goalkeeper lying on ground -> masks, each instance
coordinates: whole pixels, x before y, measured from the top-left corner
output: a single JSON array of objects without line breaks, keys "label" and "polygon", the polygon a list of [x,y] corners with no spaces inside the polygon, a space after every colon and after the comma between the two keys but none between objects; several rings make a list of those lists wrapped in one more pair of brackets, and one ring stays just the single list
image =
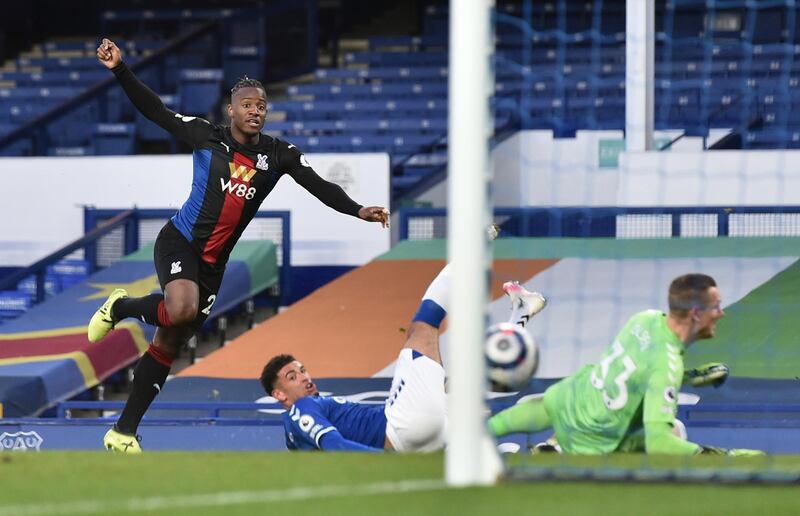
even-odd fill
[{"label": "goalkeeper lying on ground", "polygon": [[[684,375],[683,355],[685,348],[697,340],[713,338],[717,321],[724,316],[719,291],[713,278],[703,274],[688,274],[674,279],[669,290],[669,315],[654,310],[642,311],[631,318],[597,364],[587,365],[575,374],[551,386],[542,397],[512,406],[489,419],[490,432],[497,437],[519,432],[534,433],[553,427],[558,444],[563,452],[577,454],[601,454],[615,452],[640,452],[670,454],[723,453],[734,455],[762,454],[754,450],[726,450],[698,445],[678,437],[673,431],[676,424],[677,399]],[[697,371],[692,380],[694,384],[724,380],[727,371],[717,365],[710,365],[701,371]]]}]

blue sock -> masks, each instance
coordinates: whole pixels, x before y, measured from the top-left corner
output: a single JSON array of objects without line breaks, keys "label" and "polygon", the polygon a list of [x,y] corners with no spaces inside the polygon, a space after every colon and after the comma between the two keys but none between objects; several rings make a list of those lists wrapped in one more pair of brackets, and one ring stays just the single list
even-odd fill
[{"label": "blue sock", "polygon": [[448,313],[437,303],[429,299],[424,299],[420,305],[412,320],[414,322],[423,322],[439,329],[441,322]]}]

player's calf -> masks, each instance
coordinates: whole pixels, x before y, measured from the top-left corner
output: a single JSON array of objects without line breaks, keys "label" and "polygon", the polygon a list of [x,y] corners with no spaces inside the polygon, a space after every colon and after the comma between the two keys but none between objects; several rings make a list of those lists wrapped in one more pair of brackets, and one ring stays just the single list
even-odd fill
[{"label": "player's calf", "polygon": [[197,300],[187,299],[170,299],[169,297],[165,299],[165,314],[162,318],[169,324],[160,325],[163,327],[186,325],[194,321],[198,313],[198,305]]}]

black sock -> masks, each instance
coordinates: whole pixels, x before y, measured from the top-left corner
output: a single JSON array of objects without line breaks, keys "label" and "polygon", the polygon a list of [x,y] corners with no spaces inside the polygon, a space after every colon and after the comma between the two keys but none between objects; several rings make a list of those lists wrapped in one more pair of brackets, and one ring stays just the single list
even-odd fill
[{"label": "black sock", "polygon": [[134,317],[154,326],[165,326],[159,322],[159,306],[164,299],[163,294],[151,294],[146,296],[137,298],[122,298],[116,301],[112,308],[113,317],[117,321],[130,317]]},{"label": "black sock", "polygon": [[148,350],[141,358],[134,371],[134,377],[132,390],[121,415],[115,426],[120,432],[128,434],[135,434],[139,424],[146,411],[165,383],[170,367],[156,360]]}]

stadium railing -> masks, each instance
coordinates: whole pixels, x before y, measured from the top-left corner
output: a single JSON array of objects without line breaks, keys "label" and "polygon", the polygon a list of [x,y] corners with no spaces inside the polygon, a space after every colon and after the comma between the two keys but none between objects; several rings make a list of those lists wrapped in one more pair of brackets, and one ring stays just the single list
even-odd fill
[{"label": "stadium railing", "polygon": [[[47,276],[50,269],[68,256],[82,252],[89,275],[100,267],[109,266],[122,257],[135,251],[143,244],[154,240],[163,223],[175,213],[172,209],[99,209],[88,207],[84,209],[84,221],[85,235],[28,266],[0,279],[0,292],[16,290],[20,283],[35,277],[35,289],[32,301],[34,305],[44,301],[47,296]],[[245,234],[244,239],[269,239],[274,241],[278,250],[278,264],[280,268],[280,294],[283,301],[291,292],[290,280],[291,254],[291,217],[289,211],[266,211],[257,213],[253,233]],[[276,229],[270,222],[276,220],[280,227]]]},{"label": "stadium railing", "polygon": [[[136,249],[133,246],[133,232],[135,228],[135,209],[120,210],[101,224],[96,225],[82,237],[70,243],[58,250],[37,261],[29,266],[1,279],[0,280],[0,291],[16,289],[19,282],[31,276],[36,276],[36,289],[34,299],[34,303],[42,302],[45,298],[45,277],[48,268],[74,252],[83,249],[85,254],[91,253],[91,249],[97,241],[115,231],[122,234],[121,241],[124,251],[131,252]],[[94,265],[90,271],[94,270]]]},{"label": "stadium railing", "polygon": [[[99,266],[107,266],[127,254],[136,250],[143,244],[154,241],[163,224],[176,213],[174,209],[136,209],[130,210],[131,223],[124,236],[117,232],[113,234],[113,229],[98,236],[85,250],[85,258],[90,265],[91,270]],[[242,240],[271,240],[276,244],[280,271],[279,285],[281,301],[288,299],[291,292],[291,215],[289,211],[257,211],[254,220],[242,236]],[[124,209],[101,209],[86,207],[84,211],[84,228],[88,235],[109,220],[115,220]]]},{"label": "stadium railing", "polygon": [[[641,238],[756,236],[800,236],[800,206],[712,206],[708,207],[558,207],[494,208],[494,221],[501,226],[501,237],[596,237]],[[401,208],[399,212],[399,240],[423,240],[447,237],[446,208]]]}]

